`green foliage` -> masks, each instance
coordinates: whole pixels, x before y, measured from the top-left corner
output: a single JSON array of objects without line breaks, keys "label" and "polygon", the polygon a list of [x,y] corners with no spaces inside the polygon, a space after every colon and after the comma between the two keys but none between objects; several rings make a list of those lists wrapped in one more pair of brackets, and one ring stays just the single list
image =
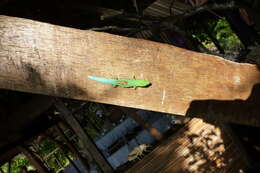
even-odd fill
[{"label": "green foliage", "polygon": [[93,139],[95,139],[99,137],[100,135],[100,133],[96,132],[98,131],[93,128],[89,127],[86,127],[84,128],[88,135]]},{"label": "green foliage", "polygon": [[221,46],[224,50],[230,50],[237,49],[243,46],[239,39],[236,35],[232,30],[228,22],[224,19],[220,19],[218,20],[212,24],[211,25],[213,33],[213,35],[218,41]]},{"label": "green foliage", "polygon": [[86,119],[88,123],[84,126],[84,128],[89,136],[94,140],[100,136],[104,129],[103,130],[104,121],[103,119],[98,117],[97,114],[98,111],[103,112],[103,111],[99,104],[95,103],[91,103],[89,106],[89,108],[85,110],[84,117],[85,115],[84,119]]},{"label": "green foliage", "polygon": [[64,168],[68,165],[69,165],[69,161],[66,157],[66,155],[67,153],[62,152],[56,145],[51,142],[47,140],[43,140],[39,146],[39,153],[42,158],[45,158],[48,165],[54,172],[56,172]]},{"label": "green foliage", "polygon": [[64,153],[59,150],[55,150],[57,151],[53,152],[51,156],[46,160],[50,168],[51,167],[55,172],[64,168],[68,165],[69,165],[69,160],[66,158],[65,153]]},{"label": "green foliage", "polygon": [[[49,167],[52,168],[53,171],[56,172],[64,168],[69,165],[69,161],[66,157],[65,153],[56,148],[56,146],[52,143],[47,140],[46,140],[41,143],[39,153],[40,154],[42,158],[46,158],[46,161]],[[20,173],[21,169],[22,166],[26,166],[28,169],[32,169],[33,168],[31,164],[24,155],[20,154],[19,154],[11,160],[11,173]],[[7,172],[8,166],[8,164],[7,163],[2,166],[1,167],[2,170],[6,172]],[[69,156],[72,161],[73,159],[72,155],[68,154],[68,158]]]},{"label": "green foliage", "polygon": [[40,145],[40,149],[39,154],[44,157],[50,153],[55,149],[56,149],[56,146],[52,143],[47,140],[43,140],[45,141],[42,141]]},{"label": "green foliage", "polygon": [[[20,154],[16,156],[11,160],[11,168],[10,172],[13,173],[20,173],[21,167],[24,166],[28,167],[32,165],[31,164],[24,155]],[[0,168],[4,171],[7,172],[8,166],[7,162],[6,164],[5,164]]]},{"label": "green foliage", "polygon": [[196,34],[191,35],[195,38],[201,43],[208,49],[211,50],[215,50],[216,48],[214,44],[211,40],[209,36],[205,33],[197,33],[199,34],[194,35]]},{"label": "green foliage", "polygon": [[210,50],[216,50],[215,43],[217,42],[224,51],[230,51],[235,50],[235,51],[243,47],[243,46],[239,39],[233,31],[225,18],[217,18],[219,19],[208,17],[208,18],[204,16],[199,17],[203,17],[203,21],[199,23],[193,23],[192,28],[191,25],[188,29],[192,32],[192,36],[195,38],[207,48]]}]

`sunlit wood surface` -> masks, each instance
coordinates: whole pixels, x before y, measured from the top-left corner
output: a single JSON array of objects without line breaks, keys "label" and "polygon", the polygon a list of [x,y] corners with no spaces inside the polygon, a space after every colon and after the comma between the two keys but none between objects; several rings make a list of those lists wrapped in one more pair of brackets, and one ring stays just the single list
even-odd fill
[{"label": "sunlit wood surface", "polygon": [[250,164],[242,148],[240,148],[237,142],[233,140],[232,136],[227,129],[219,124],[214,124],[216,125],[206,123],[199,119],[194,118],[175,134],[162,142],[159,146],[132,167],[125,172],[130,173],[156,173],[160,172],[167,173],[215,173],[219,172],[226,173],[231,173],[244,172]]},{"label": "sunlit wood surface", "polygon": [[[165,44],[138,39],[123,37],[104,33],[67,28],[20,18],[1,16],[0,21],[0,88],[76,99],[85,100],[157,111],[182,115],[215,118],[245,124],[260,125],[260,119],[258,115],[259,92],[257,83],[260,83],[260,73],[257,67],[253,65],[236,63],[225,60],[220,57],[194,52]],[[109,78],[118,77],[144,79],[148,80],[153,84],[148,88],[129,89],[125,88],[117,88],[88,79],[87,75]]]}]

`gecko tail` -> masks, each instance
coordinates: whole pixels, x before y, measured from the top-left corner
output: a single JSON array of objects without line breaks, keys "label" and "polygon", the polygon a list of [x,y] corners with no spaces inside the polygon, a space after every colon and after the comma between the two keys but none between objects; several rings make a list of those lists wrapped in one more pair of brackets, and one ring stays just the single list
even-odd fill
[{"label": "gecko tail", "polygon": [[114,85],[116,85],[117,81],[118,80],[111,79],[101,78],[93,76],[88,76],[88,78],[96,81],[109,84]]}]

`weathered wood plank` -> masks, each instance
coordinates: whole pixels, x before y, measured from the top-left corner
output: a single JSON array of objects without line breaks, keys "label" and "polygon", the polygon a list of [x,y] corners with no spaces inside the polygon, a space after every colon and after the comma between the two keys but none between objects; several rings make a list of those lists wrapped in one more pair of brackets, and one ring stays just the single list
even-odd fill
[{"label": "weathered wood plank", "polygon": [[61,115],[64,119],[70,126],[73,130],[78,136],[82,143],[84,147],[85,150],[86,148],[86,153],[90,153],[88,156],[88,162],[92,162],[92,157],[100,167],[104,173],[109,173],[113,172],[113,169],[112,168],[105,159],[99,151],[97,147],[86,133],[79,123],[74,117],[71,113],[62,102],[58,99],[57,98],[55,105],[55,106],[57,109],[61,114]]},{"label": "weathered wood plank", "polygon": [[27,146],[21,145],[18,147],[19,149],[26,157],[39,172],[40,173],[48,173],[50,172],[45,166],[39,158],[38,159],[36,155],[35,157],[35,155]]},{"label": "weathered wood plank", "polygon": [[158,173],[156,172],[170,173],[174,172],[181,173],[192,173],[224,172],[233,173],[244,170],[250,167],[250,163],[247,159],[242,151],[245,148],[240,148],[229,133],[224,129],[220,123],[209,124],[200,119],[194,118],[176,133],[172,136],[163,141],[163,142],[150,153],[125,172],[130,173]]},{"label": "weathered wood plank", "polygon": [[[255,104],[259,97],[255,97],[257,92],[251,94],[253,86],[260,82],[260,73],[257,67],[253,65],[230,62],[219,57],[198,53],[165,44],[102,33],[73,29],[17,18],[0,16],[0,88],[78,99],[138,108],[183,115],[193,115],[200,116],[211,115],[220,119],[247,124],[260,125],[260,121],[257,115],[259,108]],[[98,83],[87,78],[88,75],[104,77],[131,77],[135,75],[137,79],[146,79],[152,81],[152,86],[148,88],[138,88],[137,90],[121,88],[114,88],[109,85]],[[224,109],[217,106],[218,114],[214,115],[215,105],[207,102],[210,100],[225,101],[232,105],[237,98],[245,101],[241,103],[248,106],[231,107],[230,114],[226,114],[229,105]],[[189,106],[196,100],[204,104],[193,104],[195,108]],[[248,108],[254,108],[254,112],[248,112]],[[256,98],[253,102],[247,99],[252,97]],[[241,116],[237,118],[236,112],[241,112]],[[207,109],[203,109],[206,103]]]}]

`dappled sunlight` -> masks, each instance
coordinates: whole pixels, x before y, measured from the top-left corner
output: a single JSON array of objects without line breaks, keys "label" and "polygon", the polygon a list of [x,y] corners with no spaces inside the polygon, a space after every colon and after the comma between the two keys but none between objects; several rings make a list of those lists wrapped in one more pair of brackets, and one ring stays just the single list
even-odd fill
[{"label": "dappled sunlight", "polygon": [[235,144],[231,136],[227,130],[223,128],[223,126],[217,123],[209,124],[200,119],[195,118],[191,120],[175,134],[164,141],[156,148],[139,162],[127,171],[130,172],[155,172],[167,172],[190,173],[188,172],[197,173],[204,173],[227,172],[232,169],[232,172],[237,172],[240,170],[245,170],[247,166],[244,157],[237,144]]},{"label": "dappled sunlight", "polygon": [[[218,127],[210,126],[210,128],[206,129],[200,129],[195,133],[197,134],[190,134],[190,131],[187,131],[187,138],[188,136],[190,146],[187,146],[188,154],[184,155],[185,159],[186,159],[184,163],[187,167],[188,171],[193,172],[217,172],[223,169],[227,166],[227,162],[228,162],[225,158],[225,152],[226,150],[223,139],[221,137],[221,131]],[[194,127],[189,125],[189,127],[191,131],[196,130]]]}]

